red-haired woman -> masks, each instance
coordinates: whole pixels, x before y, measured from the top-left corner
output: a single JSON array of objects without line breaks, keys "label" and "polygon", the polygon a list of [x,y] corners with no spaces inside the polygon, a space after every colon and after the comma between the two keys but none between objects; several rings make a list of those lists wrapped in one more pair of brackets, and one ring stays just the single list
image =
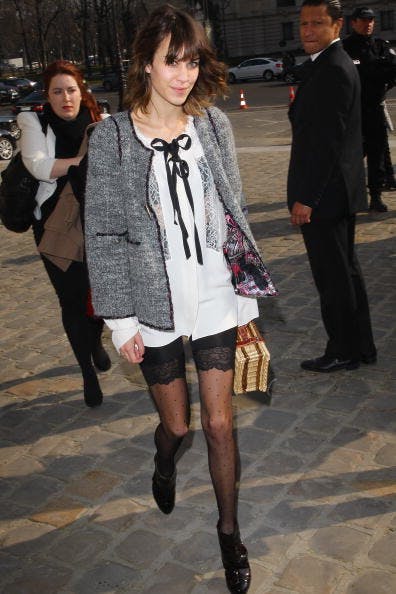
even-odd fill
[{"label": "red-haired woman", "polygon": [[[32,112],[18,114],[18,124],[22,131],[21,142],[21,150],[23,162],[32,175],[40,181],[36,197],[37,206],[34,213],[33,232],[38,246],[43,236],[45,223],[56,207],[59,198],[68,180],[69,168],[73,166],[78,167],[84,155],[80,148],[88,125],[101,119],[100,110],[93,96],[86,88],[80,71],[76,66],[66,61],[58,60],[48,66],[43,75],[44,88],[48,101],[40,118]],[[110,369],[111,362],[101,343],[103,320],[88,315],[87,310],[89,290],[88,275],[85,262],[73,261],[66,270],[62,270],[45,256],[41,258],[60,302],[64,328],[83,375],[85,404],[90,407],[101,405],[103,397],[94,365],[100,370]]]}]

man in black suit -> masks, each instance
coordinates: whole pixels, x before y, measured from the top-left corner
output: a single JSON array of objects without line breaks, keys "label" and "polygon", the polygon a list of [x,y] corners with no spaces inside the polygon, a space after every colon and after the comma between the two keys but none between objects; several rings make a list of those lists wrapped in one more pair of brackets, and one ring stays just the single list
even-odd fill
[{"label": "man in black suit", "polygon": [[322,356],[302,362],[301,367],[306,370],[320,372],[355,369],[362,363],[376,363],[377,355],[372,333],[367,296],[354,246],[356,212],[367,210],[367,201],[362,150],[359,76],[352,61],[343,49],[339,37],[342,21],[342,10],[339,0],[303,0],[300,16],[300,33],[305,52],[311,56],[303,67],[303,78],[289,113],[293,136],[288,178],[288,204],[291,214],[291,224],[300,226],[308,255],[314,280],[319,293],[322,317],[328,336],[327,346]]}]

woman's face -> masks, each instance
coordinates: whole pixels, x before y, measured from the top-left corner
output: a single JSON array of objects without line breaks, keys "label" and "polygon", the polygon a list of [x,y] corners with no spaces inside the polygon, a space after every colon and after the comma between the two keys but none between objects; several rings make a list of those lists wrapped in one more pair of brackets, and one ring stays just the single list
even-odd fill
[{"label": "woman's face", "polygon": [[199,73],[199,59],[189,60],[183,60],[182,53],[172,64],[167,64],[165,60],[167,55],[170,39],[170,35],[161,42],[154,55],[152,63],[146,66],[146,72],[150,75],[151,83],[151,100],[156,107],[167,106],[181,107],[187,99],[189,94],[196,83]]},{"label": "woman's face", "polygon": [[81,98],[81,93],[75,78],[66,74],[59,74],[54,76],[51,80],[48,92],[48,100],[54,113],[61,118],[65,120],[72,120],[76,118],[80,110]]}]

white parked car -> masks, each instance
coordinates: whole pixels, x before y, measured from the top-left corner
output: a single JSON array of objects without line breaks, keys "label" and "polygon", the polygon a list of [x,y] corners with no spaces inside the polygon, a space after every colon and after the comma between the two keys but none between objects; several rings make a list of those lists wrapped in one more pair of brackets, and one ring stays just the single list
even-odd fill
[{"label": "white parked car", "polygon": [[269,81],[281,75],[283,71],[283,66],[282,61],[264,57],[258,57],[249,59],[242,62],[238,65],[228,69],[228,79],[230,83],[234,83],[238,81],[256,78],[260,78]]}]

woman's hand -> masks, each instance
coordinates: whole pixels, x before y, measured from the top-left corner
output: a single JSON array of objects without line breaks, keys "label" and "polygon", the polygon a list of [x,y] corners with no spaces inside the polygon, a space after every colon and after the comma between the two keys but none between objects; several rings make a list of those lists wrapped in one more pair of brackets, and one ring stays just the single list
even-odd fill
[{"label": "woman's hand", "polygon": [[56,179],[68,174],[69,167],[74,166],[78,167],[83,157],[82,155],[78,155],[72,158],[56,159],[54,163],[50,173],[51,179]]},{"label": "woman's hand", "polygon": [[143,361],[144,351],[144,346],[142,338],[140,332],[136,332],[138,333],[130,339],[120,347],[119,351],[121,355],[130,363],[140,363]]}]

